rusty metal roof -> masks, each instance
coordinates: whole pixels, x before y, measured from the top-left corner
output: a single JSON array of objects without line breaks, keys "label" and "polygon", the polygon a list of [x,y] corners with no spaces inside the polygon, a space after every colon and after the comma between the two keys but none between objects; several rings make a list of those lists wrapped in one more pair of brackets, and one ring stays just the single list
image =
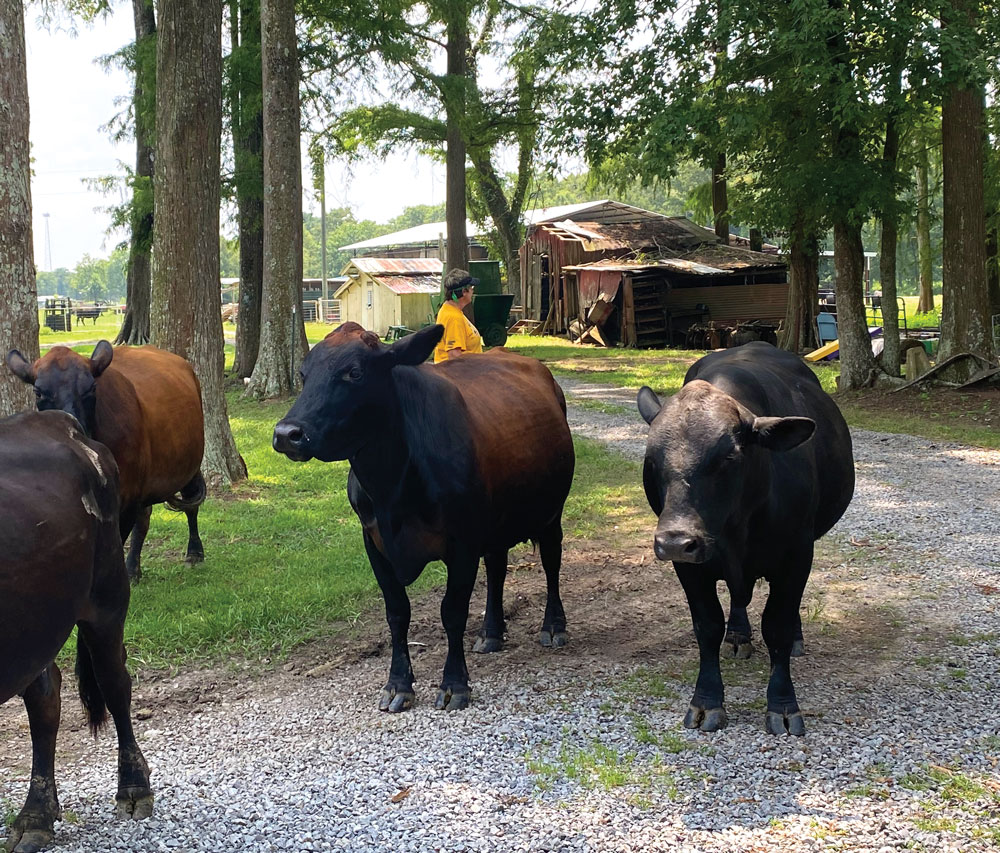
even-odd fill
[{"label": "rusty metal roof", "polygon": [[371,277],[398,295],[415,293],[434,294],[439,293],[441,289],[441,281],[439,276],[419,276],[415,275],[405,276],[380,275]]},{"label": "rusty metal roof", "polygon": [[678,257],[664,257],[644,259],[608,258],[584,264],[564,266],[564,270],[572,271],[590,269],[619,272],[653,271],[659,269],[668,269],[695,275],[722,275],[755,269],[782,268],[787,266],[784,259],[776,255],[751,251],[740,247],[724,246],[720,244],[705,244]]},{"label": "rusty metal roof", "polygon": [[578,241],[586,251],[630,250],[635,252],[678,253],[690,250],[702,244],[719,241],[714,232],[697,225],[684,217],[659,217],[611,223],[567,220],[540,224],[536,230],[545,230],[562,240]]},{"label": "rusty metal roof", "polygon": [[387,258],[359,257],[351,260],[347,267],[354,266],[361,272],[371,275],[422,275],[435,274],[440,276],[443,270],[443,265],[441,260],[437,258]]}]

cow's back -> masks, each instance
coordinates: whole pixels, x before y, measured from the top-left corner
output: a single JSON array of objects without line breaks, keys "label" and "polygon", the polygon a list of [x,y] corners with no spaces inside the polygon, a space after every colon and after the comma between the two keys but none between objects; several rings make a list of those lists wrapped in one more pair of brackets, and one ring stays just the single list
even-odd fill
[{"label": "cow's back", "polygon": [[711,353],[692,365],[685,377],[685,384],[695,379],[706,381],[735,398],[756,415],[777,417],[802,416],[815,420],[816,430],[811,440],[786,454],[787,459],[777,461],[780,476],[792,476],[789,472],[793,470],[815,478],[817,488],[814,523],[814,538],[822,536],[840,519],[853,497],[855,477],[852,444],[849,429],[836,403],[822,388],[815,375],[798,356],[763,342],[753,342],[738,347]]},{"label": "cow's back", "polygon": [[565,396],[546,367],[536,360],[495,348],[484,354],[469,355],[426,367],[452,384],[464,402],[465,412],[454,412],[456,417],[467,417],[468,428],[484,489],[491,503],[493,523],[499,527],[500,537],[515,540],[527,538],[559,517],[572,482],[574,463],[572,438],[566,419]]},{"label": "cow's back", "polygon": [[94,437],[111,447],[121,471],[122,504],[135,500],[151,503],[167,500],[195,476],[200,467],[204,449],[204,433],[200,387],[191,365],[179,356],[151,346],[115,348],[113,360],[99,380],[97,417]]}]

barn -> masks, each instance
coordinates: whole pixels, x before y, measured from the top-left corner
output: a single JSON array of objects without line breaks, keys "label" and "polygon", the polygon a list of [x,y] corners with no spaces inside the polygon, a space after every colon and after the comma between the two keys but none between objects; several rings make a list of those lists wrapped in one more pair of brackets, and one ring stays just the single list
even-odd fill
[{"label": "barn", "polygon": [[776,327],[784,316],[787,293],[787,264],[777,255],[720,243],[715,233],[682,217],[670,217],[606,199],[581,208],[566,218],[532,224],[520,253],[524,318],[544,322],[548,333],[569,333],[574,339],[591,329],[590,339],[604,343],[646,347],[699,344],[687,334],[695,327],[733,331],[749,324]]},{"label": "barn", "polygon": [[431,296],[440,293],[443,265],[439,258],[383,258],[363,257],[353,259],[343,268],[342,275],[347,278],[334,294],[334,299],[340,300],[342,321],[354,321],[384,337],[392,326],[419,329],[432,318]]}]

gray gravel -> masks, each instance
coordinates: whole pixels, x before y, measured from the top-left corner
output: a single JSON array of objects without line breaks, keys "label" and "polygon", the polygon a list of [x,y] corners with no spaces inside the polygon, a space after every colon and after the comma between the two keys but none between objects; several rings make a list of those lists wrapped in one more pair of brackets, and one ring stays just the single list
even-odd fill
[{"label": "gray gravel", "polygon": [[[806,738],[774,738],[763,733],[763,657],[726,666],[730,727],[712,735],[690,733],[679,725],[692,685],[693,648],[683,662],[648,661],[647,669],[686,667],[686,674],[662,676],[666,689],[644,689],[649,675],[609,666],[580,676],[568,670],[509,671],[503,668],[475,681],[475,703],[466,711],[446,716],[432,710],[433,666],[425,662],[415,710],[395,717],[372,710],[386,658],[369,659],[316,679],[290,679],[286,695],[229,699],[174,723],[138,722],[157,797],[154,818],[137,824],[111,821],[114,738],[106,735],[56,772],[68,819],[56,824],[57,844],[65,851],[632,851],[899,850],[966,851],[1000,849],[1000,732],[997,713],[1000,673],[997,467],[1000,453],[914,438],[854,432],[858,479],[856,497],[846,516],[821,546],[804,613],[807,655],[794,664],[799,697],[808,714]],[[636,459],[643,454],[645,427],[634,408],[634,393],[566,382],[572,428]],[[0,770],[0,799],[19,809],[27,780]],[[854,637],[859,647],[830,666],[831,651]],[[583,393],[612,404],[603,411],[573,404]],[[0,714],[21,713],[11,702]]]}]

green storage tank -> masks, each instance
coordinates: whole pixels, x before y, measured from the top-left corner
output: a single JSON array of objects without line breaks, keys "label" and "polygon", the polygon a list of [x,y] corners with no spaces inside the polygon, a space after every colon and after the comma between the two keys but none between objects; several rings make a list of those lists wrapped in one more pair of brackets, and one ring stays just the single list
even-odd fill
[{"label": "green storage tank", "polygon": [[479,285],[475,288],[472,305],[474,322],[482,337],[485,347],[501,346],[507,341],[507,323],[514,296],[502,293],[499,261],[486,260],[470,261],[469,270],[471,275],[479,280]]}]

